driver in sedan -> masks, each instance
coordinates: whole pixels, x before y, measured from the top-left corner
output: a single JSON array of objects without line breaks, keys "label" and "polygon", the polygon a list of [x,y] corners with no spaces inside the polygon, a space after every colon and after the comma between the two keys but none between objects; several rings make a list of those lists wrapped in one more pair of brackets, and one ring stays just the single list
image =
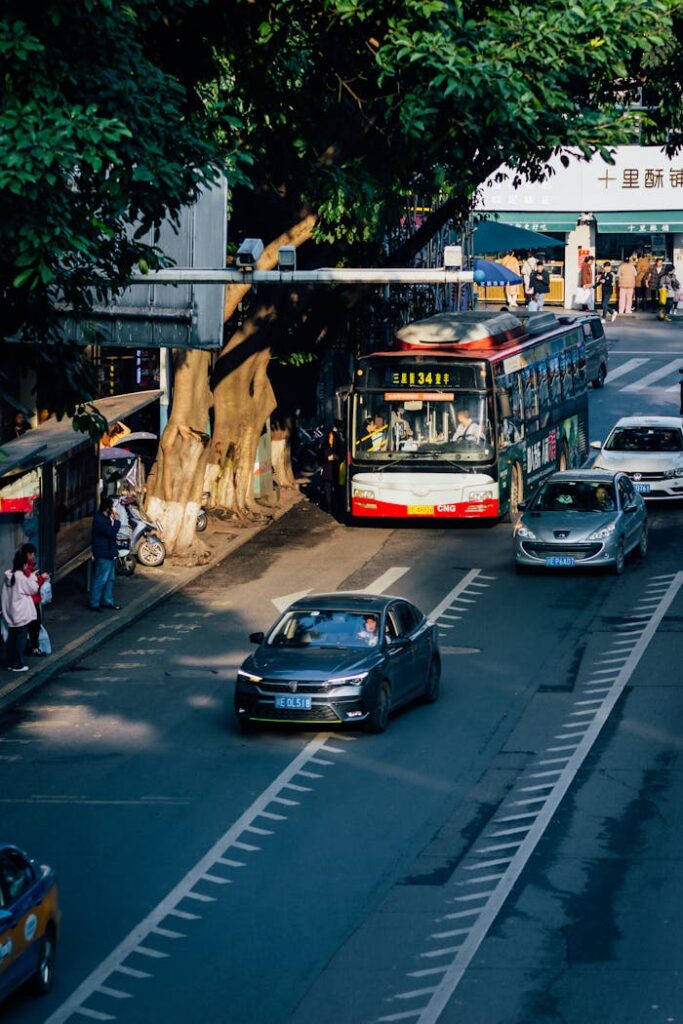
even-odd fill
[{"label": "driver in sedan", "polygon": [[368,646],[376,646],[379,638],[378,621],[377,617],[373,615],[369,615],[364,617],[364,623],[363,627],[357,634],[358,638],[366,641]]}]

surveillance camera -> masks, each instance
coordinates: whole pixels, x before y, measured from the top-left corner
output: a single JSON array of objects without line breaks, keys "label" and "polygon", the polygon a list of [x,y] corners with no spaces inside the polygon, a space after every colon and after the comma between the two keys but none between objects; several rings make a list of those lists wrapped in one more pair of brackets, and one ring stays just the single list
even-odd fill
[{"label": "surveillance camera", "polygon": [[463,255],[462,246],[458,245],[446,245],[444,248],[444,269],[461,269],[463,262]]},{"label": "surveillance camera", "polygon": [[264,245],[261,239],[250,238],[246,238],[239,247],[235,257],[236,267],[242,270],[253,271],[255,268],[258,260],[264,250]]},{"label": "surveillance camera", "polygon": [[281,272],[291,272],[296,271],[297,260],[296,257],[296,247],[289,245],[285,245],[278,248],[278,267]]}]

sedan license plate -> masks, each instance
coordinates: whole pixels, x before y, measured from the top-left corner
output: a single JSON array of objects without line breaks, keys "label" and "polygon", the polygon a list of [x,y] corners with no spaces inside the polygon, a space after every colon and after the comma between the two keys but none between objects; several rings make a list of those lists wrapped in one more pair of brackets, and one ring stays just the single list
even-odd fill
[{"label": "sedan license plate", "polygon": [[651,490],[651,485],[648,483],[642,483],[634,482],[633,484],[634,488],[638,493],[643,494],[649,494]]},{"label": "sedan license plate", "polygon": [[275,709],[300,710],[311,710],[312,706],[312,699],[310,696],[288,695],[275,695]]},{"label": "sedan license plate", "polygon": [[552,556],[545,559],[546,566],[551,567],[564,568],[573,567],[575,564],[575,558],[571,556],[559,556]]}]

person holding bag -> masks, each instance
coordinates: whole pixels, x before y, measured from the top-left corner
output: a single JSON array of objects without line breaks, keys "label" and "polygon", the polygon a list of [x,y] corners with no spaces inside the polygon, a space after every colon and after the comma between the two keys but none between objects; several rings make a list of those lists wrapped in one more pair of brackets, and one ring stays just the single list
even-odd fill
[{"label": "person holding bag", "polygon": [[36,618],[36,608],[32,597],[38,592],[39,586],[36,573],[26,576],[24,571],[25,557],[19,549],[14,556],[12,569],[5,572],[0,600],[2,615],[8,630],[6,649],[7,668],[13,672],[28,672],[28,666],[23,664],[22,655],[25,648],[29,624]]},{"label": "person holding bag", "polygon": [[676,292],[680,290],[680,285],[675,275],[673,264],[667,264],[659,280],[659,296],[660,308],[658,316],[659,320],[671,321],[671,314],[674,305]]},{"label": "person holding bag", "polygon": [[34,544],[26,543],[19,549],[24,560],[23,569],[24,575],[28,578],[36,577],[38,584],[38,591],[31,596],[35,606],[36,616],[28,625],[28,640],[26,648],[26,654],[38,657],[42,657],[45,653],[40,646],[40,635],[42,623],[42,598],[41,589],[44,583],[48,582],[50,578],[48,573],[38,573],[36,561],[37,550]]}]

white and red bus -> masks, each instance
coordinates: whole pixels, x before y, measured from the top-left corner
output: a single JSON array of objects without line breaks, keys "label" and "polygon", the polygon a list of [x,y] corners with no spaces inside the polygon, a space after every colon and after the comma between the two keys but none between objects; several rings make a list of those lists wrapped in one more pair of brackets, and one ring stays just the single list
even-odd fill
[{"label": "white and red bus", "polygon": [[582,316],[563,319],[550,312],[520,317],[505,313],[440,314],[409,324],[397,333],[397,348],[360,358],[347,399],[347,508],[353,518],[496,518],[516,514],[518,504],[553,470],[581,465],[588,452],[586,356]]}]

